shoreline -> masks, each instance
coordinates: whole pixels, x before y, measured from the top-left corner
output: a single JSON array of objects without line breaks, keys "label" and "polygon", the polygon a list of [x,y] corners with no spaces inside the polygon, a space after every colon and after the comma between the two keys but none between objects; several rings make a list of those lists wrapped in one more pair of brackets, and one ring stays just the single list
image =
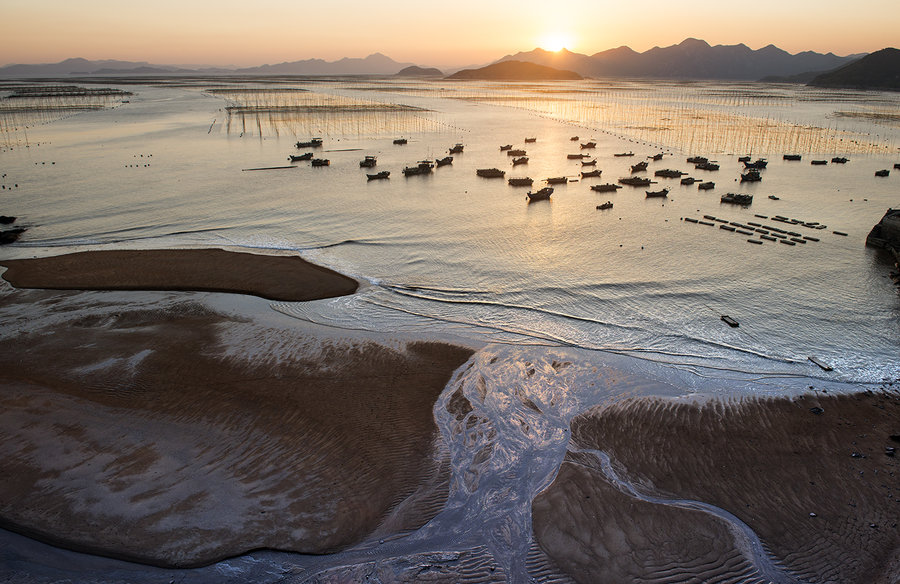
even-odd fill
[{"label": "shoreline", "polygon": [[2,278],[18,289],[168,291],[220,292],[252,295],[275,301],[304,301],[324,299],[354,294],[360,286],[357,280],[307,261],[297,256],[280,256],[227,251],[220,249],[161,249],[157,250],[97,250],[31,259],[1,260],[0,266],[8,267]]}]

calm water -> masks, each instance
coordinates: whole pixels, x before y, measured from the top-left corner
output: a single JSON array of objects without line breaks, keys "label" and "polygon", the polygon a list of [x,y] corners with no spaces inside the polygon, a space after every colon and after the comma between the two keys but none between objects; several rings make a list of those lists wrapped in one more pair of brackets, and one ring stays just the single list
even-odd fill
[{"label": "calm water", "polygon": [[[18,243],[0,249],[0,258],[19,258],[86,249],[203,246],[294,252],[368,282],[358,295],[309,303],[270,303],[277,314],[348,329],[473,338],[491,343],[461,381],[474,404],[480,375],[492,398],[475,409],[483,427],[462,432],[439,401],[435,413],[453,460],[453,492],[446,511],[413,537],[306,563],[310,570],[386,557],[485,547],[511,581],[527,581],[531,546],[530,501],[554,476],[566,446],[568,420],[594,403],[624,395],[710,392],[728,396],[793,391],[809,387],[858,388],[900,378],[900,299],[890,281],[888,259],[863,245],[867,233],[890,206],[900,206],[900,170],[880,179],[873,172],[900,162],[900,94],[825,91],[756,84],[689,84],[589,81],[567,84],[461,84],[357,80],[270,84],[129,86],[128,103],[102,103],[103,109],[21,112],[6,118],[0,136],[2,214],[16,214],[31,228]],[[660,177],[650,189],[671,188],[668,199],[646,199],[644,188],[625,187],[614,193],[595,193],[588,186],[629,176],[631,165],[661,151],[665,155],[640,176],[668,167],[717,184],[711,192]],[[603,175],[559,186],[549,201],[527,203],[524,189],[476,176],[476,168],[495,167],[535,179],[535,189],[549,176],[579,177],[582,163],[565,155],[590,151]],[[706,216],[778,227],[820,239],[804,244],[748,244],[746,236],[682,220]],[[264,554],[223,563],[205,572],[210,580],[249,577],[265,582],[286,560]],[[246,169],[287,165],[296,140],[322,135],[330,168]],[[403,177],[402,167],[444,155],[458,141],[466,150],[429,176]],[[770,159],[760,183],[738,183],[744,153]],[[391,170],[391,180],[368,182],[358,163],[367,154],[378,155],[378,170]],[[513,169],[503,144],[527,149],[530,163]],[[727,191],[755,195],[749,208],[719,203]],[[717,172],[695,170],[685,158],[706,155],[722,166]],[[771,221],[777,215],[828,225],[822,230]],[[811,166],[811,159],[851,158],[846,165]],[[617,380],[609,365],[638,374],[629,381]],[[835,368],[828,374],[806,359],[813,355]],[[802,162],[783,162],[783,153],[803,154]],[[722,313],[739,320],[739,329],[724,325]],[[473,458],[488,445],[494,454],[485,460]],[[598,143],[593,151],[578,147],[591,138]],[[526,360],[538,374],[524,376]],[[595,209],[609,199],[611,210]],[[558,362],[572,363],[562,374]]]}]

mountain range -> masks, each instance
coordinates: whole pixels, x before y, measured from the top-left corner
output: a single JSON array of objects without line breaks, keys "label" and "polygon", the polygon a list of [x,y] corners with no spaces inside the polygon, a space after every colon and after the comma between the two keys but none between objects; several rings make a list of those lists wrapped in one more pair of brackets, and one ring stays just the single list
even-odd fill
[{"label": "mountain range", "polygon": [[[690,38],[678,44],[663,48],[657,47],[641,53],[624,46],[589,55],[563,50],[554,52],[538,49],[506,56],[494,62],[521,61],[574,72],[587,77],[625,77],[648,78],[756,80],[768,76],[791,76],[804,73],[830,71],[855,61],[863,55],[840,56],[810,52],[791,54],[772,45],[754,51],[744,44],[711,46],[704,41]],[[393,75],[415,64],[397,62],[379,52],[364,58],[346,58],[335,61],[310,59],[242,68],[207,67],[195,68],[115,60],[90,61],[85,59],[68,59],[59,63],[30,65],[19,64],[0,67],[0,78],[22,78],[79,76],[247,75]]]}]

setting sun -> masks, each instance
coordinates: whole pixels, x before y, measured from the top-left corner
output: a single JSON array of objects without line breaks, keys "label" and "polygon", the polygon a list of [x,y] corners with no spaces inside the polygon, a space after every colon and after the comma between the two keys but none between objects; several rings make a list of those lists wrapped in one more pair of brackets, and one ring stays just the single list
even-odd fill
[{"label": "setting sun", "polygon": [[548,34],[542,37],[539,44],[540,47],[548,51],[556,52],[561,50],[564,48],[571,48],[571,38],[565,34],[557,33],[551,33],[553,34]]}]

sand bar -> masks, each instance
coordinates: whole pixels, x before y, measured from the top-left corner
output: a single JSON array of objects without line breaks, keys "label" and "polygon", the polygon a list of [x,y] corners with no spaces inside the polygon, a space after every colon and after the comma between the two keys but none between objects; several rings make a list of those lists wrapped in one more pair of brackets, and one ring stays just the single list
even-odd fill
[{"label": "sand bar", "polygon": [[[622,582],[717,581],[773,581],[757,571],[761,565],[749,559],[740,537],[719,517],[678,502],[700,501],[731,513],[752,529],[777,566],[799,581],[895,584],[900,570],[900,461],[891,449],[900,447],[900,399],[896,393],[864,393],[849,395],[808,395],[799,397],[697,404],[646,398],[626,400],[579,415],[572,422],[573,445],[554,483],[533,501],[534,529],[541,548],[562,568],[579,582],[610,581]],[[604,473],[596,455],[583,449],[600,450],[610,457],[614,470],[642,494],[668,501],[664,503],[632,497]]]},{"label": "sand bar", "polygon": [[358,286],[357,281],[334,271],[312,264],[297,256],[279,256],[232,252],[219,249],[166,249],[162,250],[119,250],[82,252],[43,258],[0,261],[0,265],[9,268],[2,277],[17,288],[98,290],[161,290],[223,292],[247,294],[278,301],[304,301],[353,294]]}]

